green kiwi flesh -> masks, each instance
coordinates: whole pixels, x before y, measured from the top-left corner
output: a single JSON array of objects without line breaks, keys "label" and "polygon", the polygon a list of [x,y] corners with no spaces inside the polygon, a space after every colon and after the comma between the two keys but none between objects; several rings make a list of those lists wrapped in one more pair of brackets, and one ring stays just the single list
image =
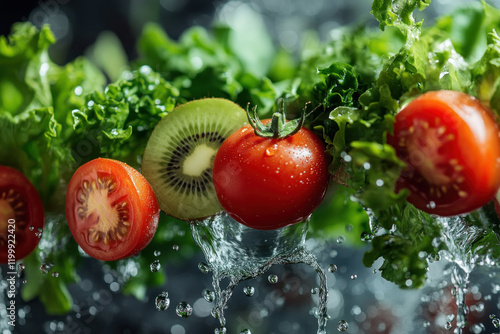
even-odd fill
[{"label": "green kiwi flesh", "polygon": [[231,134],[247,123],[246,112],[238,105],[228,100],[220,98],[208,98],[189,102],[177,107],[163,118],[154,129],[145,148],[142,165],[142,173],[151,185],[155,192],[161,209],[170,216],[185,220],[194,220],[210,216],[222,210],[216,195],[212,179],[212,168],[215,155],[222,142]]}]

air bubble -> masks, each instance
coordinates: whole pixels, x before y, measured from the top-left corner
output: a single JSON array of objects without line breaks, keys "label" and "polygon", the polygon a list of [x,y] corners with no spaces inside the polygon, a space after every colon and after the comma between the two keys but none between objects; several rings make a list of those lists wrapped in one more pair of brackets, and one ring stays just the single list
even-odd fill
[{"label": "air bubble", "polygon": [[203,262],[199,262],[198,267],[198,268],[202,273],[207,274],[210,270],[209,264],[208,266],[207,264]]},{"label": "air bubble", "polygon": [[331,274],[332,273],[336,272],[338,268],[337,267],[335,264],[330,264],[328,268],[328,270]]},{"label": "air bubble", "polygon": [[244,294],[249,297],[253,296],[255,292],[255,288],[251,286],[245,286],[243,289]]},{"label": "air bubble", "polygon": [[185,302],[180,302],[176,307],[176,313],[179,317],[186,318],[192,315],[193,309],[191,305],[189,303]]},{"label": "air bubble", "polygon": [[495,317],[492,321],[493,326],[496,328],[500,328],[500,319],[496,318]]},{"label": "air bubble", "polygon": [[40,267],[40,270],[42,274],[48,274],[50,270],[53,266],[52,264],[44,263],[42,263]]},{"label": "air bubble", "polygon": [[154,256],[157,257],[161,255],[161,251],[157,250],[154,251]]},{"label": "air bubble", "polygon": [[179,249],[179,245],[173,245],[172,248],[174,251],[178,251]]},{"label": "air bubble", "polygon": [[352,274],[354,275],[351,275],[351,279],[353,280],[357,279],[357,275],[356,274]]},{"label": "air bubble", "polygon": [[269,283],[275,284],[278,283],[278,279],[279,280],[277,275],[273,274],[271,275],[269,275],[268,278]]},{"label": "air bubble", "polygon": [[252,334],[250,330],[248,329],[242,329],[244,330],[240,331],[240,334]]},{"label": "air bubble", "polygon": [[343,320],[341,320],[337,323],[337,327],[338,331],[343,332],[347,331],[348,327],[349,327],[347,321]]},{"label": "air bubble", "polygon": [[227,332],[227,331],[226,327],[219,327],[214,330],[214,334],[226,334]]},{"label": "air bubble", "polygon": [[53,271],[52,276],[56,278],[59,277],[60,274],[58,272],[54,272]]},{"label": "air bubble", "polygon": [[346,239],[342,236],[339,236],[337,239],[337,243],[342,244],[345,240]]},{"label": "air bubble", "polygon": [[215,293],[212,291],[208,289],[207,289],[203,291],[203,298],[208,302],[213,302],[215,299]]},{"label": "air bubble", "polygon": [[160,261],[158,260],[153,261],[150,265],[150,268],[151,272],[158,272],[160,270],[161,266]]},{"label": "air bubble", "polygon": [[155,306],[158,311],[163,311],[169,308],[170,304],[170,300],[168,297],[168,292],[165,291],[161,293],[155,298]]},{"label": "air bubble", "polygon": [[436,203],[433,201],[431,201],[425,206],[430,209],[435,209],[436,207]]}]

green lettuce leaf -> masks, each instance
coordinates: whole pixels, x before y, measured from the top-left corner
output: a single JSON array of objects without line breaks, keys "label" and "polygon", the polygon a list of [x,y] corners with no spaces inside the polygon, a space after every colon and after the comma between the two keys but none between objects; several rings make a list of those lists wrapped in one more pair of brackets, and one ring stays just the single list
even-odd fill
[{"label": "green lettuce leaf", "polygon": [[180,91],[147,66],[143,66],[137,71],[123,73],[123,78],[107,86],[104,92],[96,91],[85,96],[85,102],[81,108],[72,111],[74,133],[71,138],[72,155],[79,165],[98,157],[106,157],[121,160],[139,169],[142,154],[150,134],[158,121],[176,106]]}]

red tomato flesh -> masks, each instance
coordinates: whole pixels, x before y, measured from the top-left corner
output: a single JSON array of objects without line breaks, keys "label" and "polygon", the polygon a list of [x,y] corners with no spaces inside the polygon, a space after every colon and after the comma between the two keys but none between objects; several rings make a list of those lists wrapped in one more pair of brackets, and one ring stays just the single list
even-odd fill
[{"label": "red tomato flesh", "polygon": [[6,263],[18,261],[30,254],[36,247],[40,241],[41,231],[45,223],[45,218],[43,204],[35,188],[25,176],[19,171],[10,167],[4,166],[0,166],[0,263]]},{"label": "red tomato flesh", "polygon": [[453,91],[433,91],[422,95],[411,102],[397,114],[394,126],[394,134],[388,136],[388,142],[396,149],[397,155],[408,165],[398,180],[397,189],[406,188],[410,190],[408,201],[423,211],[443,216],[457,215],[469,212],[481,207],[491,200],[500,186],[500,141],[498,125],[491,112],[484,107],[478,100],[464,93]]},{"label": "red tomato flesh", "polygon": [[99,260],[111,261],[135,255],[148,245],[156,232],[159,216],[159,206],[155,195],[151,187],[144,177],[138,171],[124,163],[114,160],[99,158],[82,165],[74,174],[69,184],[66,199],[66,216],[70,230],[76,241],[87,254]]},{"label": "red tomato flesh", "polygon": [[[256,135],[252,127],[247,125],[234,133],[225,140],[219,149],[214,160],[213,173],[214,186],[221,205],[232,218],[245,225],[257,229],[267,230],[276,229],[305,220],[320,204],[326,192],[329,183],[328,160],[325,154],[325,147],[322,141],[310,130],[303,128],[294,135],[280,139],[264,138]],[[263,123],[271,121],[266,119]]]}]

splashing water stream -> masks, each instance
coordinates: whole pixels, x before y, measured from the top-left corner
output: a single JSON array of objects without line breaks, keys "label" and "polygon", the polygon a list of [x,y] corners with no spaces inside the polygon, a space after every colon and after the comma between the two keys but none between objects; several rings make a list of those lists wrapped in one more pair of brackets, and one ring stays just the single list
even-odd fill
[{"label": "splashing water stream", "polygon": [[[327,308],[328,291],[326,274],[319,264],[316,258],[305,246],[305,240],[308,226],[307,222],[297,224],[278,230],[262,231],[249,228],[235,221],[225,213],[212,217],[200,222],[192,222],[191,227],[194,240],[202,249],[212,274],[216,305],[212,311],[212,315],[219,320],[221,326],[226,326],[226,320],[224,316],[224,310],[235,288],[240,282],[257,277],[264,273],[274,265],[306,264],[312,267],[318,275],[320,281],[318,313],[318,334],[325,334],[328,319]],[[221,281],[226,278],[230,281],[225,289],[221,287]]]},{"label": "splashing water stream", "polygon": [[[461,334],[467,323],[467,317],[469,310],[465,300],[465,295],[468,290],[469,278],[470,274],[477,265],[486,265],[491,266],[495,265],[494,261],[487,254],[480,255],[477,249],[473,248],[474,241],[483,236],[484,230],[466,221],[465,217],[457,216],[455,217],[440,217],[436,218],[438,223],[442,226],[443,235],[438,242],[444,242],[447,248],[443,253],[444,257],[449,261],[455,264],[451,277],[451,282],[454,287],[454,294],[458,309],[456,317],[457,334]],[[476,212],[480,221],[486,221],[487,217],[480,210]]]}]

